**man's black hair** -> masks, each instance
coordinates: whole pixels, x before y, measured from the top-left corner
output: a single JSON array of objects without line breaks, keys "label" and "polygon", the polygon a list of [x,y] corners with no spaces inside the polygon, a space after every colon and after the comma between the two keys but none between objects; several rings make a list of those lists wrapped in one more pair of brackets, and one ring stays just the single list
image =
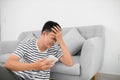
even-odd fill
[{"label": "man's black hair", "polygon": [[57,27],[59,27],[61,29],[60,25],[56,22],[52,21],[47,21],[44,25],[42,31],[43,34],[43,31],[50,32],[52,32],[52,28]]}]

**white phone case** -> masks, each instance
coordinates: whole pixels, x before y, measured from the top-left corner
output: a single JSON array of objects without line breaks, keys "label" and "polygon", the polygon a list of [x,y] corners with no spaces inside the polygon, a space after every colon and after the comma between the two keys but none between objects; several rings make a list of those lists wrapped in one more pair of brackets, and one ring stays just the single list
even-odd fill
[{"label": "white phone case", "polygon": [[47,59],[48,60],[54,60],[53,64],[55,64],[58,60],[58,58],[52,55],[49,55]]}]

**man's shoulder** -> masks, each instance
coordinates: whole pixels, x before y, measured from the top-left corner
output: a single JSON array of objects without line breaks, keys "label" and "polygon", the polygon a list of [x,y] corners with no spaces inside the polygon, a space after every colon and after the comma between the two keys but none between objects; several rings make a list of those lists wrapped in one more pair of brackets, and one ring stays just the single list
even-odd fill
[{"label": "man's shoulder", "polygon": [[18,43],[21,44],[29,44],[34,43],[38,40],[35,38],[27,38],[29,39],[25,39]]}]

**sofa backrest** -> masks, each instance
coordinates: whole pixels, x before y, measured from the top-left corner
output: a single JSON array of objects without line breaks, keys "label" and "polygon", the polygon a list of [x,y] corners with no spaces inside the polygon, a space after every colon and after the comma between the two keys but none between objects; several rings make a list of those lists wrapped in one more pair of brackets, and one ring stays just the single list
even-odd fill
[{"label": "sofa backrest", "polygon": [[[94,25],[90,26],[77,26],[73,28],[77,28],[77,29],[82,36],[86,39],[94,37],[102,37],[100,38],[104,39],[104,27],[101,25]],[[41,31],[39,30],[35,31],[31,31],[23,32],[19,35],[18,40],[18,42],[24,40],[24,39],[34,37],[39,38],[40,34],[41,36]],[[66,27],[68,28],[63,28],[62,31],[63,36],[71,29],[74,27]]]}]

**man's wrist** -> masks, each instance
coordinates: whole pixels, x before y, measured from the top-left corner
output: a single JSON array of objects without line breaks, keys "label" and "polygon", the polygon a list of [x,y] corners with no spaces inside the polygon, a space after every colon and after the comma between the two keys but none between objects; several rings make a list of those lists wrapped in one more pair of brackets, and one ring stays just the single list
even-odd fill
[{"label": "man's wrist", "polygon": [[63,39],[61,38],[59,39],[58,40],[59,43],[63,42]]},{"label": "man's wrist", "polygon": [[30,63],[29,66],[29,70],[36,70],[36,68],[35,63]]}]

